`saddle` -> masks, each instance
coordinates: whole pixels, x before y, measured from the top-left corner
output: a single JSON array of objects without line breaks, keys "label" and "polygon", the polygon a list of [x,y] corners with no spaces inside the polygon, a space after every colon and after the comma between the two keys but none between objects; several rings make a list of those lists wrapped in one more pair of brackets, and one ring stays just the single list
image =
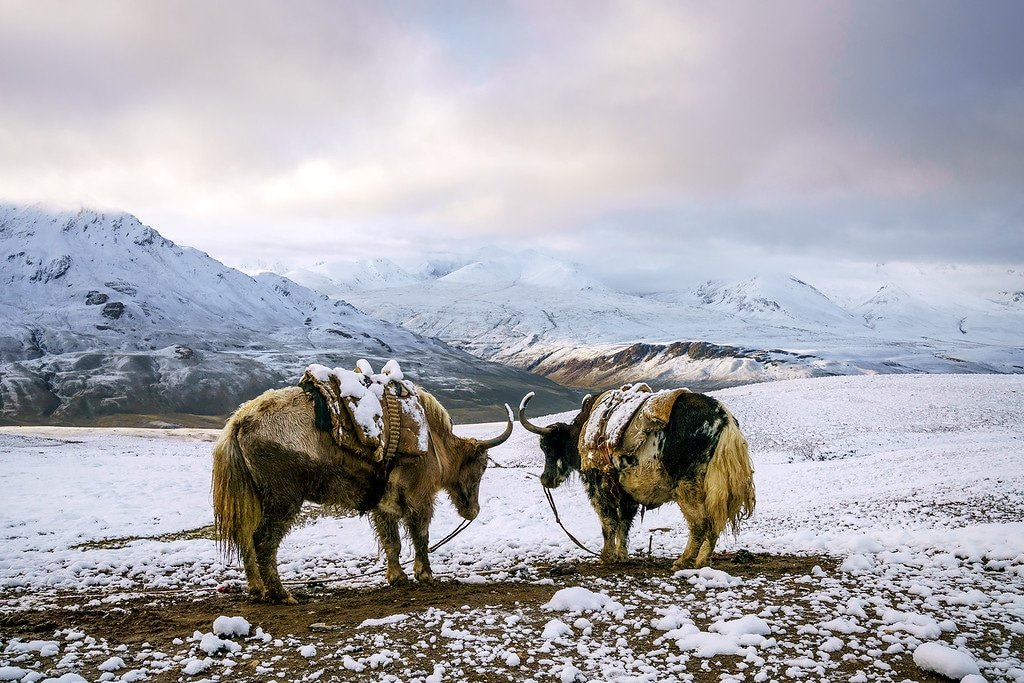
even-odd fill
[{"label": "saddle", "polygon": [[316,421],[318,427],[330,432],[338,445],[349,450],[366,454],[376,462],[390,460],[398,453],[421,456],[428,452],[429,434],[425,412],[414,384],[406,380],[397,362],[391,359],[382,369],[381,374],[374,374],[371,365],[361,358],[353,371],[316,364],[308,365],[298,385],[323,401],[330,419],[323,419],[318,410]]},{"label": "saddle", "polygon": [[618,390],[610,390],[601,395],[592,410],[580,438],[579,447],[582,468],[609,471],[616,468],[617,461],[623,457],[633,455],[643,444],[650,433],[664,429],[670,420],[672,409],[679,395],[689,391],[685,388],[655,392],[646,383],[626,384]]}]

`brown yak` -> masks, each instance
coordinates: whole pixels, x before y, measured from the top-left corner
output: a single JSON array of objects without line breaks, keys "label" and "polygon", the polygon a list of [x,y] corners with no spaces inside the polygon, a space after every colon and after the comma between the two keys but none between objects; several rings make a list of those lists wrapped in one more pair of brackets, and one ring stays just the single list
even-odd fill
[{"label": "brown yak", "polygon": [[339,509],[370,512],[375,531],[387,557],[387,581],[392,584],[409,580],[400,565],[399,520],[404,523],[415,550],[414,575],[421,582],[433,581],[428,555],[428,534],[437,492],[445,489],[461,517],[472,521],[479,512],[479,485],[488,463],[488,449],[504,442],[512,433],[512,414],[507,405],[508,423],[502,435],[486,440],[455,436],[450,416],[437,400],[421,388],[417,388],[427,419],[429,442],[427,455],[410,456],[399,453],[390,461],[376,464],[371,457],[339,447],[330,433],[314,426],[318,398],[298,387],[268,391],[241,406],[229,420],[213,450],[213,501],[216,533],[224,550],[237,552],[243,562],[250,594],[257,600],[293,604],[297,602],[280,581],[277,565],[277,549],[296,517],[304,500]]}]

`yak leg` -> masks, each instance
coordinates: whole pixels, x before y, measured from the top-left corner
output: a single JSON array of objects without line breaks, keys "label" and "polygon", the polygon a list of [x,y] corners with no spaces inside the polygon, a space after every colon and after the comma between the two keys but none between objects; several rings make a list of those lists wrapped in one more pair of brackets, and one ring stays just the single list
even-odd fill
[{"label": "yak leg", "polygon": [[633,520],[640,506],[620,485],[614,473],[587,472],[581,474],[591,503],[598,515],[601,522],[604,545],[600,556],[603,562],[608,563],[624,561],[628,558],[628,536]]},{"label": "yak leg", "polygon": [[434,581],[429,559],[429,532],[430,514],[422,512],[411,512],[404,519],[406,527],[413,545],[415,554],[414,569],[414,574],[417,580],[422,583],[430,583]]},{"label": "yak leg", "polygon": [[407,582],[408,578],[400,564],[400,555],[401,545],[398,522],[398,517],[377,509],[372,512],[372,519],[378,539],[385,552],[387,563],[386,581],[392,585]]},{"label": "yak leg", "polygon": [[677,502],[689,527],[689,536],[687,544],[679,557],[672,565],[673,570],[687,569],[706,565],[695,564],[695,559],[704,545],[707,535],[711,532],[710,520],[707,516],[702,493],[698,487],[692,482],[681,482],[676,489]]},{"label": "yak leg", "polygon": [[616,558],[615,537],[615,525],[614,520],[604,515],[599,510],[599,515],[601,524],[604,543],[600,555],[601,560],[606,563],[610,563],[614,562]]},{"label": "yak leg", "polygon": [[719,534],[715,531],[714,526],[710,518],[705,521],[706,533],[695,562],[695,567],[698,568],[709,566]]},{"label": "yak leg", "polygon": [[618,510],[619,515],[617,520],[615,538],[615,547],[616,551],[615,558],[616,561],[626,561],[628,558],[628,543],[629,533],[634,519],[639,509],[639,505],[631,497],[627,496],[619,502]]},{"label": "yak leg", "polygon": [[280,544],[295,518],[301,506],[300,503],[276,505],[264,510],[263,518],[254,535],[256,555],[265,586],[262,599],[273,603],[294,604],[298,602],[284,586],[279,577],[277,555]]},{"label": "yak leg", "polygon": [[257,600],[266,600],[266,589],[258,563],[254,539],[250,536],[239,544],[239,554],[242,561],[246,575],[248,592],[251,597]]},{"label": "yak leg", "polygon": [[672,565],[673,570],[689,569],[695,567],[695,559],[704,542],[706,526],[702,520],[694,520],[686,518],[689,529],[689,537],[686,545],[683,551],[677,560]]}]

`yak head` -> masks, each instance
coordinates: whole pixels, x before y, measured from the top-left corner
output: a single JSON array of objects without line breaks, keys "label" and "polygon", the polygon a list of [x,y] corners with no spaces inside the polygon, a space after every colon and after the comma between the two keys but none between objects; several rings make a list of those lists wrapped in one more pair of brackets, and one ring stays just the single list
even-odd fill
[{"label": "yak head", "polygon": [[502,434],[490,439],[458,438],[462,460],[457,464],[454,474],[445,490],[460,516],[467,520],[473,520],[478,516],[480,508],[479,501],[479,491],[482,478],[488,465],[489,449],[505,442],[513,432],[512,410],[506,404],[507,416],[507,424]]},{"label": "yak head", "polygon": [[541,476],[541,484],[547,488],[557,488],[574,472],[580,470],[580,455],[578,446],[579,436],[593,406],[593,396],[588,395],[583,401],[581,411],[571,423],[555,423],[546,427],[540,427],[529,422],[525,412],[526,406],[534,396],[532,392],[525,396],[520,405],[518,417],[521,424],[529,431],[540,436],[540,446],[545,458],[544,470]]}]

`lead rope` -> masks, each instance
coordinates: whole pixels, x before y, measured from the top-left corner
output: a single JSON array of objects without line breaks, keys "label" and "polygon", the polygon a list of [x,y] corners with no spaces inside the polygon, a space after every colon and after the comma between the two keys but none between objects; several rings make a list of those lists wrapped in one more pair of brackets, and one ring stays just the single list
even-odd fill
[{"label": "lead rope", "polygon": [[587,547],[578,540],[564,525],[561,521],[550,488],[543,487],[545,495],[554,514],[555,520],[573,543],[583,550],[592,555],[600,557],[600,554]]},{"label": "lead rope", "polygon": [[445,537],[433,545],[428,548],[428,552],[433,552],[454,538],[469,526],[473,520],[464,519],[460,522],[459,526]]},{"label": "lead rope", "polygon": [[[555,516],[555,520],[571,541],[581,549],[594,556],[600,557],[600,554],[592,550],[581,543],[564,525],[561,521],[550,489],[542,485],[543,490],[550,507]],[[488,456],[489,461],[497,468],[506,468],[506,466],[493,459],[493,457]],[[530,472],[525,472],[530,476],[540,479],[540,477]]]}]

